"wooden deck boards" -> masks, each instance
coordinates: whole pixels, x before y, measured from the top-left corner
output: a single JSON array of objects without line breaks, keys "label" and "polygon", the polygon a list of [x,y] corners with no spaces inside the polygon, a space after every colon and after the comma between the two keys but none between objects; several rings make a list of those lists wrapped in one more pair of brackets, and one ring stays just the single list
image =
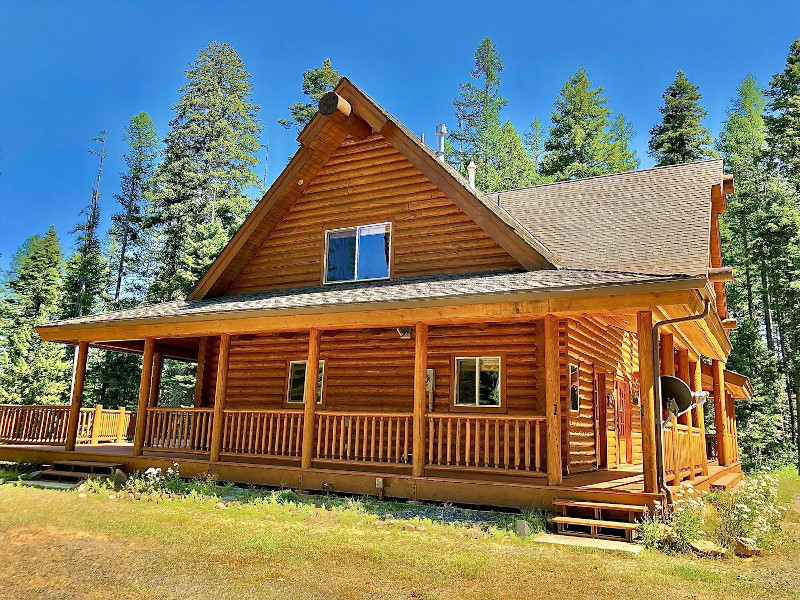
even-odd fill
[{"label": "wooden deck boards", "polygon": [[[145,452],[143,456],[133,456],[133,444],[79,445],[74,453],[65,451],[62,445],[0,445],[0,461],[36,461],[47,465],[58,460],[106,461],[122,463],[127,471],[144,470],[150,466],[166,468],[176,461],[181,462],[181,472],[186,476],[201,476],[211,472],[221,480],[315,490],[326,490],[344,493],[378,495],[376,477],[383,480],[383,494],[388,497],[435,501],[452,501],[455,497],[463,504],[525,508],[535,505],[551,510],[554,498],[648,505],[662,497],[655,494],[644,494],[641,467],[632,465],[622,468],[565,475],[561,486],[548,486],[545,476],[533,477],[502,473],[489,477],[483,474],[479,479],[469,476],[468,470],[414,477],[407,473],[397,473],[373,464],[370,469],[345,469],[346,466],[316,465],[310,469],[302,469],[297,466],[252,459],[247,463],[233,457],[217,462],[210,462],[207,455],[153,452]],[[740,468],[738,464],[726,468],[712,463],[710,477],[695,479],[695,486],[705,489],[716,479]]]}]

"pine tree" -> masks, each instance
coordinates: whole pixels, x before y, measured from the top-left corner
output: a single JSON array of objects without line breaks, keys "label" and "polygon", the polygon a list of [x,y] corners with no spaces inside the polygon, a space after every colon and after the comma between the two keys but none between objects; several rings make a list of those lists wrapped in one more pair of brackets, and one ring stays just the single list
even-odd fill
[{"label": "pine tree", "polygon": [[[130,293],[132,302],[141,299],[141,291],[143,272],[141,262],[144,258],[143,246],[146,241],[143,230],[143,193],[153,173],[158,151],[159,142],[155,126],[147,113],[143,112],[131,117],[128,125],[125,129],[124,139],[128,146],[128,151],[125,155],[126,171],[120,175],[121,194],[114,195],[121,206],[121,210],[111,217],[113,225],[109,235],[113,252],[110,260],[115,270],[112,309],[119,309],[124,292]],[[129,286],[126,275],[138,276],[138,281]]]},{"label": "pine tree", "polygon": [[67,262],[64,286],[62,316],[66,318],[79,316],[92,313],[100,308],[106,288],[108,271],[99,234],[100,216],[100,186],[105,155],[106,130],[92,140],[100,144],[100,151],[89,148],[89,152],[99,157],[99,164],[97,178],[92,191],[90,203],[82,213],[86,220],[78,224],[72,232],[77,234],[75,250]]},{"label": "pine tree", "polygon": [[522,138],[510,122],[506,121],[502,126],[496,144],[496,154],[489,163],[487,191],[492,192],[529,186],[538,182],[538,175],[534,161],[527,152]]},{"label": "pine tree", "polygon": [[68,376],[71,366],[61,345],[42,342],[35,330],[35,326],[58,317],[63,283],[63,261],[61,248],[55,229],[52,225],[44,236],[35,235],[27,239],[13,257],[3,283],[4,292],[0,306],[4,328],[4,337],[0,339],[0,402],[24,404],[45,404],[61,402],[65,399],[69,384]]},{"label": "pine tree", "polygon": [[278,123],[287,129],[293,128],[300,130],[311,120],[317,111],[319,101],[325,93],[334,89],[341,79],[339,72],[332,67],[330,58],[326,58],[320,67],[307,70],[302,74],[303,83],[302,88],[303,94],[311,100],[311,102],[299,101],[288,107],[291,117],[279,119]]},{"label": "pine tree", "polygon": [[[260,182],[255,170],[257,165],[258,137],[262,130],[258,117],[259,107],[251,103],[252,83],[242,60],[231,46],[214,42],[199,52],[199,56],[186,72],[187,82],[180,90],[181,98],[174,107],[175,115],[165,142],[164,162],[156,169],[149,207],[151,232],[156,242],[154,246],[160,265],[147,295],[147,301],[169,300],[185,295],[252,208],[254,202],[245,192]],[[208,235],[221,229],[223,235]]]},{"label": "pine tree", "polygon": [[628,147],[634,131],[621,114],[613,123],[611,119],[612,112],[607,106],[607,99],[603,95],[603,86],[593,90],[585,70],[582,66],[578,72],[565,83],[552,111],[549,135],[544,145],[546,153],[541,168],[542,175],[559,180],[587,177],[636,169],[639,163],[636,153]]},{"label": "pine tree", "polygon": [[492,164],[498,152],[497,147],[501,129],[500,111],[508,101],[500,96],[500,75],[503,70],[503,63],[499,53],[490,38],[486,37],[479,45],[475,53],[475,68],[470,71],[473,81],[459,84],[460,96],[454,101],[455,115],[459,127],[449,136],[454,152],[448,159],[465,174],[467,166],[471,160],[477,164],[476,183],[478,188],[487,191],[491,189],[490,174],[492,170]]},{"label": "pine tree", "polygon": [[526,149],[533,161],[535,169],[539,172],[544,154],[544,147],[546,135],[544,127],[540,119],[537,117],[530,123],[530,129],[526,132],[523,137]]},{"label": "pine tree", "polygon": [[674,81],[662,95],[665,104],[658,109],[663,116],[662,122],[651,129],[650,134],[649,150],[659,166],[689,162],[715,155],[710,147],[712,140],[710,132],[701,124],[708,112],[699,104],[702,97],[698,90],[685,76],[683,71],[679,70]]},{"label": "pine tree", "polygon": [[779,171],[793,184],[796,189],[800,190],[800,37],[791,45],[784,70],[772,77],[768,94],[771,114],[766,117],[770,151],[777,164]]}]

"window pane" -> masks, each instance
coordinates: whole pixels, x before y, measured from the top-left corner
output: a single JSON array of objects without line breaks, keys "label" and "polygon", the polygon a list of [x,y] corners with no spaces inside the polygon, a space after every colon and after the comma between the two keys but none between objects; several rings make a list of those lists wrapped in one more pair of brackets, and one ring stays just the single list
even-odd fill
[{"label": "window pane", "polygon": [[358,279],[388,278],[389,274],[390,236],[390,224],[362,226],[358,229],[359,240],[358,273]]},{"label": "window pane", "polygon": [[[304,401],[306,362],[297,362],[291,364],[288,402],[293,403],[303,403]],[[319,361],[318,378],[317,403],[322,403],[322,398],[324,375],[324,361]]]},{"label": "window pane", "polygon": [[579,370],[578,365],[571,364],[569,368],[570,388],[570,409],[573,411],[578,411],[580,407],[579,400]]},{"label": "window pane", "polygon": [[486,406],[500,406],[500,361],[499,357],[493,357],[491,358],[481,358],[479,362],[480,369],[479,376],[479,405]]},{"label": "window pane", "polygon": [[328,232],[327,270],[326,275],[326,281],[330,282],[343,281],[351,281],[355,279],[356,229],[342,231]]},{"label": "window pane", "polygon": [[302,403],[304,398],[304,391],[306,364],[304,363],[291,363],[288,402],[293,403]]},{"label": "window pane", "polygon": [[456,404],[469,405],[476,405],[476,359],[471,358],[456,360],[457,376],[457,389]]}]

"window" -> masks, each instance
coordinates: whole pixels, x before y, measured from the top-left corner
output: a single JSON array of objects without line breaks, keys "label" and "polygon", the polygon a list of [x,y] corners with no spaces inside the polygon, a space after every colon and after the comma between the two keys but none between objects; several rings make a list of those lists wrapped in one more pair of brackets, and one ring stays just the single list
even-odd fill
[{"label": "window", "polygon": [[[289,376],[289,382],[287,396],[287,402],[300,404],[304,403],[306,365],[308,361],[293,361],[290,363]],[[319,360],[318,377],[317,403],[321,405],[322,399],[324,372],[324,361]]]},{"label": "window", "polygon": [[569,364],[569,391],[570,409],[571,411],[578,412],[580,408],[579,391],[579,366],[576,364]]},{"label": "window", "polygon": [[335,230],[326,231],[325,283],[337,283],[376,279],[385,279],[389,277],[391,228],[390,222]]},{"label": "window", "polygon": [[500,357],[470,357],[470,358],[455,358],[456,379],[455,388],[455,404],[461,406],[500,406]]}]

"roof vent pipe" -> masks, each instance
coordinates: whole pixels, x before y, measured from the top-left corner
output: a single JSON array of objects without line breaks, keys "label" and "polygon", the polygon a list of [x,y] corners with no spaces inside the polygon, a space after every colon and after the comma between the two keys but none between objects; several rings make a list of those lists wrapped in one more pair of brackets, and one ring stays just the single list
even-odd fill
[{"label": "roof vent pipe", "polygon": [[472,190],[476,190],[476,184],[475,182],[477,167],[472,159],[467,167],[469,185]]},{"label": "roof vent pipe", "polygon": [[437,156],[441,161],[445,161],[445,140],[447,133],[447,129],[446,124],[442,123],[437,125],[436,129],[437,143]]}]

